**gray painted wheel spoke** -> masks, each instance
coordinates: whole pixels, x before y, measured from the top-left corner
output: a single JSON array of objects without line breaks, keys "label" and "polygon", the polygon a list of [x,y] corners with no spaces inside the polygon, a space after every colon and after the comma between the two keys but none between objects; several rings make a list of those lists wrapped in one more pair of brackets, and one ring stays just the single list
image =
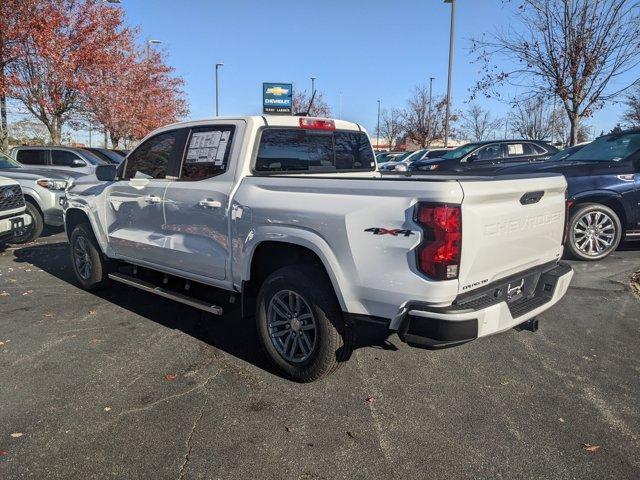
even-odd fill
[{"label": "gray painted wheel spoke", "polygon": [[290,309],[288,304],[283,301],[278,297],[274,297],[275,301],[274,308],[276,303],[280,308],[280,310],[284,312],[284,317],[286,317],[292,313]]}]

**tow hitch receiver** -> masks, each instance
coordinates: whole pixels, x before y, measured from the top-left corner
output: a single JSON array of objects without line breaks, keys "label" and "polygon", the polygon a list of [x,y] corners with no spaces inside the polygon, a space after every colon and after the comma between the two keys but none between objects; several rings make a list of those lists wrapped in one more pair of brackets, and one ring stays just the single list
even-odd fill
[{"label": "tow hitch receiver", "polygon": [[533,319],[528,320],[514,328],[519,331],[525,330],[533,332],[536,332],[538,329],[538,320],[535,318],[531,318]]}]

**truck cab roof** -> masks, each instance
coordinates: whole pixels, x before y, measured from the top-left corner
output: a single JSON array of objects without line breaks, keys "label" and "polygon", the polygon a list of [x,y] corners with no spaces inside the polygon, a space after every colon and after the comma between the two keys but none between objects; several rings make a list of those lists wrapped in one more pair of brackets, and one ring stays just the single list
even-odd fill
[{"label": "truck cab roof", "polygon": [[286,115],[253,115],[249,116],[224,116],[206,119],[179,122],[162,127],[150,133],[147,137],[161,132],[173,130],[177,128],[194,127],[204,126],[223,123],[226,121],[245,121],[249,126],[262,127],[280,127],[301,128],[300,119],[308,119],[309,121],[320,120],[333,122],[336,130],[358,131],[362,131],[366,133],[366,129],[356,123],[340,119]]}]

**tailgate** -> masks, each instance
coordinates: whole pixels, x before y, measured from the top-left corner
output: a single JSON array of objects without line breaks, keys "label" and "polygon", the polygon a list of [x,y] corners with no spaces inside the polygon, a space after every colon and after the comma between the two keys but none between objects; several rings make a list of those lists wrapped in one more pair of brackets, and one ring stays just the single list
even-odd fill
[{"label": "tailgate", "polygon": [[460,180],[464,195],[462,206],[462,247],[459,278],[459,292],[466,292],[535,266],[559,259],[562,253],[562,239],[564,230],[566,181],[562,175],[497,179],[486,181]]}]

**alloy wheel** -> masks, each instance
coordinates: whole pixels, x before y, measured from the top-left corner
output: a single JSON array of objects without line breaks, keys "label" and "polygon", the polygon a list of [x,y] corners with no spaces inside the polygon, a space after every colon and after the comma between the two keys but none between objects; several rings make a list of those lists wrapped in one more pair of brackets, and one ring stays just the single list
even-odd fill
[{"label": "alloy wheel", "polygon": [[614,244],[616,236],[616,228],[613,220],[607,213],[597,210],[585,213],[575,224],[572,232],[573,242],[577,249],[589,256],[599,256],[610,250]]},{"label": "alloy wheel", "polygon": [[77,236],[73,250],[74,262],[78,273],[83,280],[88,280],[91,276],[93,269],[93,264],[90,256],[87,239],[83,236]]},{"label": "alloy wheel", "polygon": [[317,327],[315,317],[309,305],[302,296],[292,290],[281,290],[273,295],[268,305],[267,314],[268,331],[273,345],[282,358],[291,363],[301,363],[309,359],[315,350],[317,342]]}]

